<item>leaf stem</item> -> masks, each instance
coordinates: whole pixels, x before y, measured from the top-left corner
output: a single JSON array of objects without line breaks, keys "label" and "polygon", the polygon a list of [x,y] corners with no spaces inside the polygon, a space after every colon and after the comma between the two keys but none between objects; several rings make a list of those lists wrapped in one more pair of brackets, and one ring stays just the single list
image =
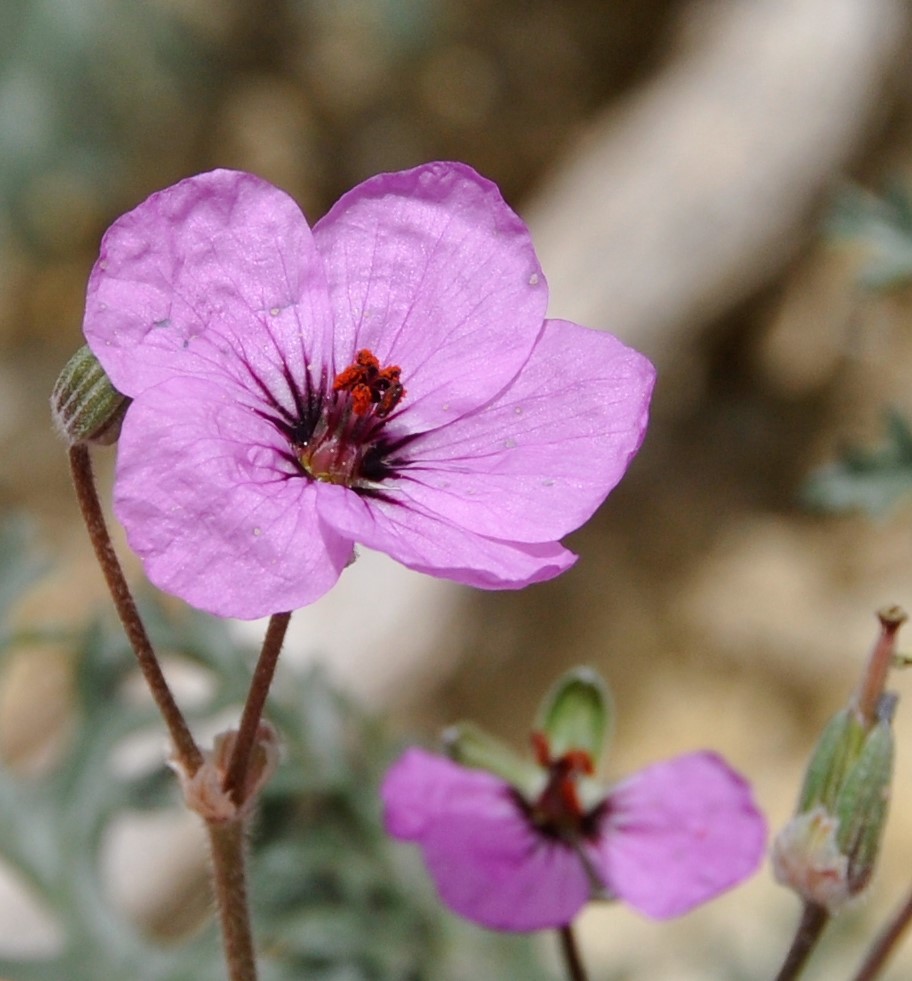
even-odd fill
[{"label": "leaf stem", "polygon": [[137,659],[140,669],[165,722],[169,732],[177,761],[191,776],[203,762],[202,755],[179,708],[176,703],[162,671],[113,547],[96,488],[88,445],[80,444],[69,448],[70,468],[78,501],[91,542],[119,617]]},{"label": "leaf stem", "polygon": [[873,943],[852,981],[873,981],[879,974],[886,964],[912,920],[912,893],[910,893],[902,906],[894,915]]},{"label": "leaf stem", "polygon": [[231,821],[208,821],[207,827],[210,843],[215,891],[229,981],[256,981],[257,974],[246,884],[246,859],[245,820],[239,818]]},{"label": "leaf stem", "polygon": [[794,940],[783,965],[776,977],[776,981],[792,981],[799,976],[822,934],[830,919],[830,915],[826,908],[815,903],[807,902],[804,907],[802,915]]},{"label": "leaf stem", "polygon": [[566,924],[558,930],[562,955],[565,963],[570,981],[588,981],[588,977],[581,958],[571,924]]},{"label": "leaf stem", "polygon": [[223,789],[239,807],[244,803],[244,787],[251,757],[269,690],[290,619],[291,612],[273,614],[270,620],[248,694],[232,753],[223,783]]}]

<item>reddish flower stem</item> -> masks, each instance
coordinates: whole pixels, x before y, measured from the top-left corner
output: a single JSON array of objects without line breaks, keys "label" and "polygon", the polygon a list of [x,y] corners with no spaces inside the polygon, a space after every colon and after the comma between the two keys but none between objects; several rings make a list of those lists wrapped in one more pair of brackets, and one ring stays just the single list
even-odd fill
[{"label": "reddish flower stem", "polygon": [[776,977],[776,981],[792,981],[799,976],[822,934],[830,919],[830,915],[824,907],[810,902],[805,904],[801,919],[794,940],[783,965]]},{"label": "reddish flower stem", "polygon": [[570,981],[588,981],[588,976],[583,964],[571,925],[567,924],[558,930],[562,955],[565,963]]},{"label": "reddish flower stem", "polygon": [[884,691],[888,674],[894,662],[897,636],[898,631],[907,618],[906,614],[898,605],[878,610],[878,616],[881,626],[881,633],[872,651],[856,697],[856,709],[864,723],[871,727],[879,720],[877,715],[880,698]]},{"label": "reddish flower stem", "polygon": [[902,906],[896,913],[877,938],[867,953],[859,969],[851,981],[873,981],[880,973],[885,966],[912,921],[912,893],[910,893]]},{"label": "reddish flower stem", "polygon": [[95,484],[89,450],[86,445],[74,445],[69,450],[71,472],[77,497],[87,530],[120,620],[137,659],[140,669],[165,722],[173,744],[176,760],[185,771],[192,775],[203,762],[202,755],[172,694],[160,666],[112,545]]},{"label": "reddish flower stem", "polygon": [[[229,822],[209,821],[207,825],[210,840],[216,896],[230,981],[257,981],[254,945],[246,886],[245,813],[242,808],[237,819]],[[240,810],[246,802],[246,784],[250,761],[257,738],[263,711],[291,615],[287,612],[274,614],[270,620],[245,704],[235,742],[222,787]]]},{"label": "reddish flower stem", "polygon": [[214,887],[222,932],[223,945],[229,981],[257,981],[257,972],[246,885],[246,860],[245,821],[240,818],[233,821],[222,822],[212,821],[207,823],[213,870]]},{"label": "reddish flower stem", "polygon": [[273,614],[269,623],[243,712],[232,754],[223,783],[223,790],[229,794],[239,807],[244,803],[244,788],[251,757],[266,700],[290,619],[291,612]]}]

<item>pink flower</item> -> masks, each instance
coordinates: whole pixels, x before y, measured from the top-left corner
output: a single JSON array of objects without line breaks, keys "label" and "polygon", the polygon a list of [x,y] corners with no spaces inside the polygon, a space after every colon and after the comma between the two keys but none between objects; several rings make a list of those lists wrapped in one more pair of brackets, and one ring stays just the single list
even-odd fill
[{"label": "pink flower", "polygon": [[576,559],[558,540],[587,520],[621,476],[644,436],[654,370],[647,360],[608,334],[545,318],[548,291],[525,226],[503,201],[496,187],[462,164],[437,163],[368,180],[343,196],[313,231],[288,195],[250,174],[221,170],[191,178],[152,196],[109,228],[89,282],[84,330],[89,344],[118,390],[132,398],[118,447],[114,508],[153,583],[218,615],[253,618],[307,604],[328,591],[352,556],[354,542],[386,552],[408,567],[482,588],[514,588],[556,576]]},{"label": "pink flower", "polygon": [[418,749],[410,749],[388,772],[382,790],[387,831],[397,838],[418,843],[442,901],[460,915],[493,929],[524,931],[563,926],[573,920],[590,898],[618,897],[649,917],[664,919],[680,915],[742,881],[757,869],[765,848],[766,828],[745,781],[714,753],[696,752],[651,766],[619,784],[589,808],[583,807],[576,777],[580,771],[579,754],[571,753],[551,764],[545,788],[530,801],[503,780],[487,772],[471,769]]}]

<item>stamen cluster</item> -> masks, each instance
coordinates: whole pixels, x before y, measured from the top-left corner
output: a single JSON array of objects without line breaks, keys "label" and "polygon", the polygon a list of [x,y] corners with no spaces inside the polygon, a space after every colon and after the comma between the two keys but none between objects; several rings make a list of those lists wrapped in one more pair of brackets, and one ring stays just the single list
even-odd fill
[{"label": "stamen cluster", "polygon": [[535,732],[531,735],[537,763],[548,771],[547,783],[529,808],[530,819],[541,831],[562,840],[573,842],[591,836],[597,825],[598,815],[586,813],[578,791],[577,780],[580,775],[593,776],[594,765],[591,755],[585,750],[573,749],[557,757],[552,756],[547,736],[542,732]]},{"label": "stamen cluster", "polygon": [[307,420],[304,429],[293,434],[292,443],[296,461],[304,473],[313,479],[361,490],[374,485],[390,473],[383,461],[386,451],[381,436],[387,418],[406,394],[400,380],[401,368],[396,365],[382,368],[376,356],[368,348],[358,351],[355,362],[336,375],[332,388],[332,395],[324,399],[315,422]]},{"label": "stamen cluster", "polygon": [[372,405],[377,405],[376,415],[381,418],[387,418],[407,392],[400,381],[401,370],[398,365],[381,368],[376,356],[369,349],[363,349],[358,352],[355,363],[338,374],[334,381],[333,392],[343,391],[351,393],[354,413],[362,416],[368,413]]}]

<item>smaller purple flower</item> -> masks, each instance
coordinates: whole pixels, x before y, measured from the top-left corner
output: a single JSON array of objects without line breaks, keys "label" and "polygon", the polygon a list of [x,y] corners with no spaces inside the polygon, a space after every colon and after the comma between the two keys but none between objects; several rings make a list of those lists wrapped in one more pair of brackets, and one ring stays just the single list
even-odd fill
[{"label": "smaller purple flower", "polygon": [[539,761],[546,764],[542,789],[529,799],[499,777],[414,748],[406,751],[386,775],[382,790],[387,831],[397,838],[418,843],[442,901],[458,914],[492,929],[526,931],[565,926],[591,898],[619,898],[650,918],[665,919],[681,915],[739,883],[757,869],[765,849],[766,827],[746,782],[713,752],[695,752],[650,766],[610,789],[588,807],[581,777],[591,771],[591,759],[583,751],[571,751],[554,760],[540,745]]}]

